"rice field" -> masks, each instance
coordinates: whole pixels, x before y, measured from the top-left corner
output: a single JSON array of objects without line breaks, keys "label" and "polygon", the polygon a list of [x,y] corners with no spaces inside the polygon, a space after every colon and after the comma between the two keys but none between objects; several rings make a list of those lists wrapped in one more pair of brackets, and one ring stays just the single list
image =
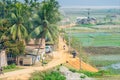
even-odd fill
[{"label": "rice field", "polygon": [[[71,38],[74,37],[75,37],[81,42],[83,47],[87,54],[88,53],[92,53],[89,55],[89,59],[90,63],[91,64],[100,69],[103,67],[107,67],[112,65],[120,63],[120,49],[119,51],[120,47],[120,31],[119,26],[114,27],[116,26],[113,25],[109,27],[107,26],[104,27],[102,24],[102,26],[98,26],[94,27],[96,26],[90,28],[90,27],[85,28],[83,27],[74,27],[70,29],[70,28],[66,30],[68,34]],[[119,69],[114,69],[111,67],[110,66],[107,70],[111,71],[111,73],[116,74],[120,74],[120,69],[118,70]],[[104,80],[104,78],[102,79]]]},{"label": "rice field", "polygon": [[83,33],[78,32],[80,33],[71,33],[70,35],[78,38],[79,40],[82,44],[82,46],[92,46],[96,47],[101,46],[116,46],[116,47],[120,46],[120,33],[114,33],[100,32],[86,32],[88,33],[84,32],[86,33],[82,32]]},{"label": "rice field", "polygon": [[[82,44],[82,46],[89,47],[87,46],[92,46],[96,47],[101,46],[109,46],[120,47],[120,29],[117,29],[120,27],[117,25],[114,27],[113,25],[109,27],[112,29],[109,30],[107,29],[109,25],[104,27],[103,29],[103,25],[100,26],[96,26],[97,29],[93,29],[96,27],[86,28],[88,27],[74,27],[66,29],[67,34],[71,36],[70,37],[74,36],[75,37],[79,39],[79,40]],[[115,30],[117,31],[114,31]]]}]

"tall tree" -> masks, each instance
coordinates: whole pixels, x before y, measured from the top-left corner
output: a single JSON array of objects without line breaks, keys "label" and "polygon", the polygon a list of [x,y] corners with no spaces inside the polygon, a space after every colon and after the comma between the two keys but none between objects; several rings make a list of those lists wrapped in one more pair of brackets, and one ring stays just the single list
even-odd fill
[{"label": "tall tree", "polygon": [[59,9],[59,5],[57,1],[55,0],[44,0],[41,4],[39,10],[37,14],[37,20],[35,24],[37,23],[37,26],[31,34],[32,37],[37,39],[41,38],[41,40],[39,44],[39,48],[37,52],[37,56],[39,52],[41,46],[45,46],[46,45],[41,43],[45,43],[45,39],[48,38],[52,41],[55,42],[56,42],[58,38],[59,30],[57,26],[56,27],[56,23],[60,20],[59,14],[60,16]]}]

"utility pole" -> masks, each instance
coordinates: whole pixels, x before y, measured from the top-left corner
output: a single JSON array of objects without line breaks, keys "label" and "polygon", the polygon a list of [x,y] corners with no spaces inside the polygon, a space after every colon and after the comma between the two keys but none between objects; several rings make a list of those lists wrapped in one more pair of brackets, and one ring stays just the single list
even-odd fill
[{"label": "utility pole", "polygon": [[70,26],[71,23],[69,18],[69,23],[70,21],[69,25],[70,29],[69,34],[69,51],[70,53],[70,49],[71,41],[70,43],[71,39],[71,36],[70,38],[71,34],[71,24]]},{"label": "utility pole", "polygon": [[1,66],[1,50],[0,52],[0,68]]},{"label": "utility pole", "polygon": [[88,10],[88,19],[90,19],[90,8],[86,9]]},{"label": "utility pole", "polygon": [[[82,57],[83,56],[79,55],[80,63],[80,71],[82,68]],[[79,43],[80,53],[79,53],[80,55],[82,51],[81,50],[81,43]]]}]

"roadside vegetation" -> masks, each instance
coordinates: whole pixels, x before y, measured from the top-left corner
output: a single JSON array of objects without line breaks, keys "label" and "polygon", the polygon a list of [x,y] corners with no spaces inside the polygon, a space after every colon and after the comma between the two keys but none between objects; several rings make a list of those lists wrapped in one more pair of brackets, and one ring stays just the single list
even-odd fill
[{"label": "roadside vegetation", "polygon": [[16,70],[23,69],[19,67],[14,64],[12,64],[4,67],[3,66],[3,71],[6,72],[15,71]]},{"label": "roadside vegetation", "polygon": [[56,70],[46,70],[48,71],[36,72],[32,73],[32,77],[28,80],[65,80],[66,79],[65,76],[58,71]]}]

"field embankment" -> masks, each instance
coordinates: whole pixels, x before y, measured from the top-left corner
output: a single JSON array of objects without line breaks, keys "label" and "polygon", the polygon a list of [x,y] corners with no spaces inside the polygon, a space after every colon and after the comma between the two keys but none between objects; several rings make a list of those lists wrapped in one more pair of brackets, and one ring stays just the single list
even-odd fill
[{"label": "field embankment", "polygon": [[107,54],[105,55],[110,54],[119,54],[120,52],[120,47],[84,47],[83,50],[84,48],[85,52],[95,54]]}]

